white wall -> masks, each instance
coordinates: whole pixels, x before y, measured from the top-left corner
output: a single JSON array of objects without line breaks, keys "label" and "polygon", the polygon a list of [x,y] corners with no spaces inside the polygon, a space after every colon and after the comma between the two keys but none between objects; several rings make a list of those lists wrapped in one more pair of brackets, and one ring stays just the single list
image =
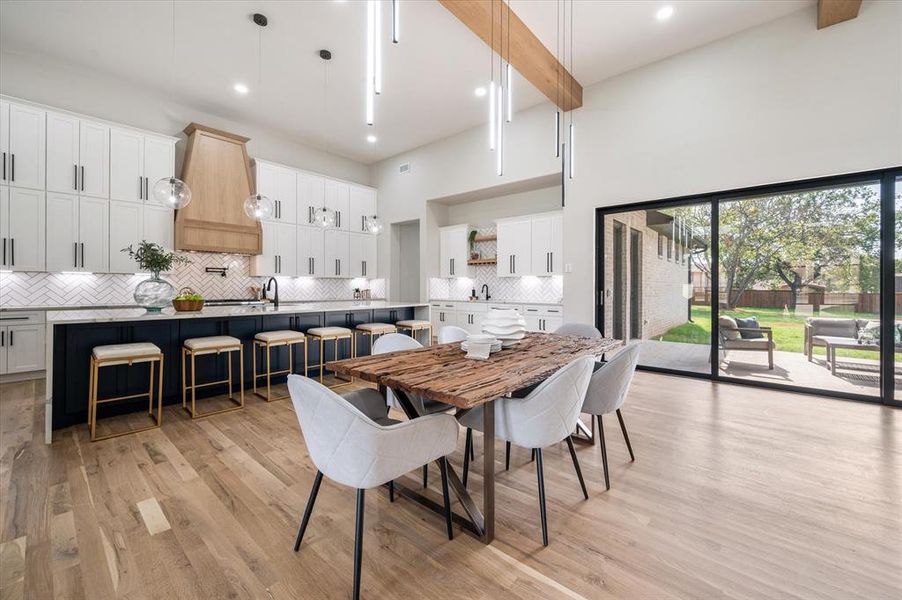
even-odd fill
[{"label": "white wall", "polygon": [[[192,121],[252,138],[248,145],[249,155],[364,184],[370,184],[370,170],[367,165],[299,143],[273,130],[265,130],[221,117],[173,101],[167,90],[144,87],[128,81],[19,54],[4,52],[0,54],[0,93],[168,135],[178,135]],[[177,170],[180,170],[184,144],[178,144]]]},{"label": "white wall", "polygon": [[[594,208],[768,183],[902,165],[902,2],[865,2],[857,19],[818,31],[814,7],[600,83],[584,90],[584,106],[575,112],[577,172],[566,197],[564,244],[565,262],[573,269],[563,277],[566,320],[594,321]],[[428,200],[498,184],[483,126],[374,165],[373,184],[380,188],[383,211],[410,220],[426,213]],[[508,147],[507,182],[550,174],[560,169],[551,152],[553,125],[551,108],[545,104],[515,115]],[[434,226],[428,222],[421,232],[428,258],[420,268],[434,274],[438,265]],[[411,174],[398,175],[397,165],[410,160]]]},{"label": "white wall", "polygon": [[447,212],[447,222],[442,225],[468,224],[474,227],[484,227],[493,225],[495,220],[499,218],[532,214],[561,209],[561,190],[559,186],[539,189],[471,202],[449,205]]}]

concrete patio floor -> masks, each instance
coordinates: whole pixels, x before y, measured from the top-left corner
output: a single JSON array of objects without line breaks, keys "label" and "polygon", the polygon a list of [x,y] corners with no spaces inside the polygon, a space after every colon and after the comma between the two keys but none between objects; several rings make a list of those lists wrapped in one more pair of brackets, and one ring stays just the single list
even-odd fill
[{"label": "concrete patio floor", "polygon": [[[825,357],[815,355],[811,363],[803,353],[774,351],[774,370],[767,369],[767,353],[730,350],[720,364],[721,375],[757,381],[834,391],[870,395],[879,395],[878,360],[837,358],[837,375],[832,375]],[[704,373],[710,373],[710,347],[706,345],[652,340],[643,340],[639,364],[649,366]],[[902,389],[902,370],[896,368],[896,389]]]}]

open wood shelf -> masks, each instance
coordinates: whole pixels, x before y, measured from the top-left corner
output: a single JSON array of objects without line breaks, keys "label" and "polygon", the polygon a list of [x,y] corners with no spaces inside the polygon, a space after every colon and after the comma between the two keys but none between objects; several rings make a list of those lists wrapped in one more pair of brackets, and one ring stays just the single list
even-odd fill
[{"label": "open wood shelf", "polygon": [[485,265],[497,265],[497,257],[489,257],[491,258],[472,259],[468,260],[468,265],[474,266]]},{"label": "open wood shelf", "polygon": [[497,234],[487,234],[485,235],[478,235],[474,237],[474,242],[482,242],[497,241]]}]

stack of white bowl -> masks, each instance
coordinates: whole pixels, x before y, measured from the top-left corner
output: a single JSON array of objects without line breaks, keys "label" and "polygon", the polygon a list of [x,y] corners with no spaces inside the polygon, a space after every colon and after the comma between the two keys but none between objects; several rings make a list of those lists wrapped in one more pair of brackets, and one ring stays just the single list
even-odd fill
[{"label": "stack of white bowl", "polygon": [[501,341],[503,347],[507,348],[516,344],[525,336],[526,330],[526,323],[524,318],[514,309],[506,309],[504,310],[492,309],[482,323],[482,329],[483,333],[492,335]]},{"label": "stack of white bowl", "polygon": [[461,349],[467,352],[467,358],[482,360],[488,359],[491,353],[501,350],[501,342],[491,335],[487,334],[470,334],[467,339],[461,343]]}]

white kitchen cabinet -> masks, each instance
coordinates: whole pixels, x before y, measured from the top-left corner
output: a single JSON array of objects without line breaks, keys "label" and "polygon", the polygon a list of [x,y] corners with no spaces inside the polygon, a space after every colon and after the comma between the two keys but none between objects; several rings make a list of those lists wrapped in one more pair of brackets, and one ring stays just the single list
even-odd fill
[{"label": "white kitchen cabinet", "polygon": [[46,217],[45,192],[38,190],[0,186],[0,241],[2,256],[2,268],[6,270],[21,271],[44,271],[46,266],[45,256],[45,227]]},{"label": "white kitchen cabinet", "polygon": [[440,277],[471,277],[471,270],[468,264],[469,248],[467,237],[470,229],[468,225],[456,225],[440,228]]},{"label": "white kitchen cabinet", "polygon": [[130,246],[136,246],[142,241],[144,228],[143,221],[143,207],[140,203],[114,200],[110,201],[109,218],[111,225],[109,235],[109,272],[114,273],[133,273],[138,271],[138,265],[122,250]]},{"label": "white kitchen cabinet", "polygon": [[175,177],[175,146],[176,142],[174,139],[151,135],[144,135],[144,164],[143,168],[144,182],[144,192],[143,197],[145,201],[153,201],[153,188],[159,180]]},{"label": "white kitchen cabinet", "polygon": [[290,169],[261,161],[256,161],[256,185],[257,193],[267,197],[273,202],[274,208],[273,215],[269,220],[286,223],[296,223],[297,219],[298,184],[296,172]]},{"label": "white kitchen cabinet", "polygon": [[554,306],[540,305],[538,306],[528,305],[523,307],[522,314],[526,322],[527,331],[552,333],[560,327],[563,323],[563,312],[560,306]]},{"label": "white kitchen cabinet", "polygon": [[14,187],[43,190],[45,186],[45,145],[46,141],[45,130],[45,111],[40,109],[12,102],[4,102],[4,106],[0,135],[5,155],[5,182]]},{"label": "white kitchen cabinet", "polygon": [[437,303],[431,305],[430,318],[433,330],[433,335],[438,336],[440,329],[445,326],[452,325],[457,326],[457,321],[458,317],[455,303]]},{"label": "white kitchen cabinet", "polygon": [[366,220],[376,214],[376,191],[370,188],[351,185],[349,196],[349,213],[350,215],[349,224],[351,232],[369,233],[366,227]]},{"label": "white kitchen cabinet", "polygon": [[488,311],[486,304],[468,303],[459,303],[457,306],[457,325],[472,334],[478,334],[482,333],[482,323]]},{"label": "white kitchen cabinet", "polygon": [[155,243],[170,251],[174,246],[174,210],[169,208],[148,203],[143,206],[143,232],[140,239]]},{"label": "white kitchen cabinet", "polygon": [[350,240],[349,262],[350,266],[350,277],[355,278],[361,277],[372,278],[376,278],[377,260],[376,254],[377,250],[377,237],[370,234],[350,233]]},{"label": "white kitchen cabinet", "polygon": [[350,258],[350,233],[343,231],[332,229],[324,231],[324,248],[325,276],[335,278],[350,277],[350,270],[349,266]]},{"label": "white kitchen cabinet", "polygon": [[562,265],[563,261],[562,255],[563,245],[562,239],[563,233],[562,214],[558,212],[533,215],[531,222],[531,274],[539,276],[546,276],[563,273]]},{"label": "white kitchen cabinet", "polygon": [[0,325],[0,375],[7,374],[8,355],[7,336],[8,334],[7,327]]},{"label": "white kitchen cabinet", "polygon": [[0,155],[2,155],[2,166],[0,166],[0,183],[5,184],[9,184],[9,116],[10,108],[8,102],[0,100]]},{"label": "white kitchen cabinet", "polygon": [[349,184],[339,181],[333,180],[326,180],[324,186],[325,202],[325,206],[334,211],[336,220],[335,227],[343,231],[351,231],[349,208],[350,204],[350,188]]},{"label": "white kitchen cabinet", "polygon": [[297,275],[297,235],[296,226],[290,224],[266,221],[262,223],[263,229],[263,253],[254,257],[252,267],[251,274],[255,276],[287,276],[292,277]]},{"label": "white kitchen cabinet", "polygon": [[298,242],[298,272],[299,276],[320,277],[325,276],[324,244],[324,229],[317,227],[298,226],[297,230]]},{"label": "white kitchen cabinet", "polygon": [[82,119],[66,114],[50,112],[47,116],[46,142],[47,146],[47,190],[53,192],[76,193],[105,198],[109,196],[110,140],[110,128],[104,124]]},{"label": "white kitchen cabinet", "polygon": [[518,217],[497,221],[497,276],[502,277],[513,277],[531,274],[531,217]]},{"label": "white kitchen cabinet", "polygon": [[[144,200],[144,136],[139,132],[126,129],[110,128],[110,199],[116,201],[123,201],[140,202]],[[48,131],[50,129],[48,117]]]},{"label": "white kitchen cabinet", "polygon": [[0,314],[0,374],[29,372],[43,370],[45,366],[45,321],[43,312],[24,312],[17,311]]},{"label": "white kitchen cabinet", "polygon": [[110,257],[110,202],[106,199],[55,193],[47,193],[47,207],[52,217],[47,223],[47,271],[72,271],[105,272],[109,271]]},{"label": "white kitchen cabinet", "polygon": [[315,212],[325,206],[325,182],[324,178],[302,173],[297,173],[298,224],[314,225]]}]

